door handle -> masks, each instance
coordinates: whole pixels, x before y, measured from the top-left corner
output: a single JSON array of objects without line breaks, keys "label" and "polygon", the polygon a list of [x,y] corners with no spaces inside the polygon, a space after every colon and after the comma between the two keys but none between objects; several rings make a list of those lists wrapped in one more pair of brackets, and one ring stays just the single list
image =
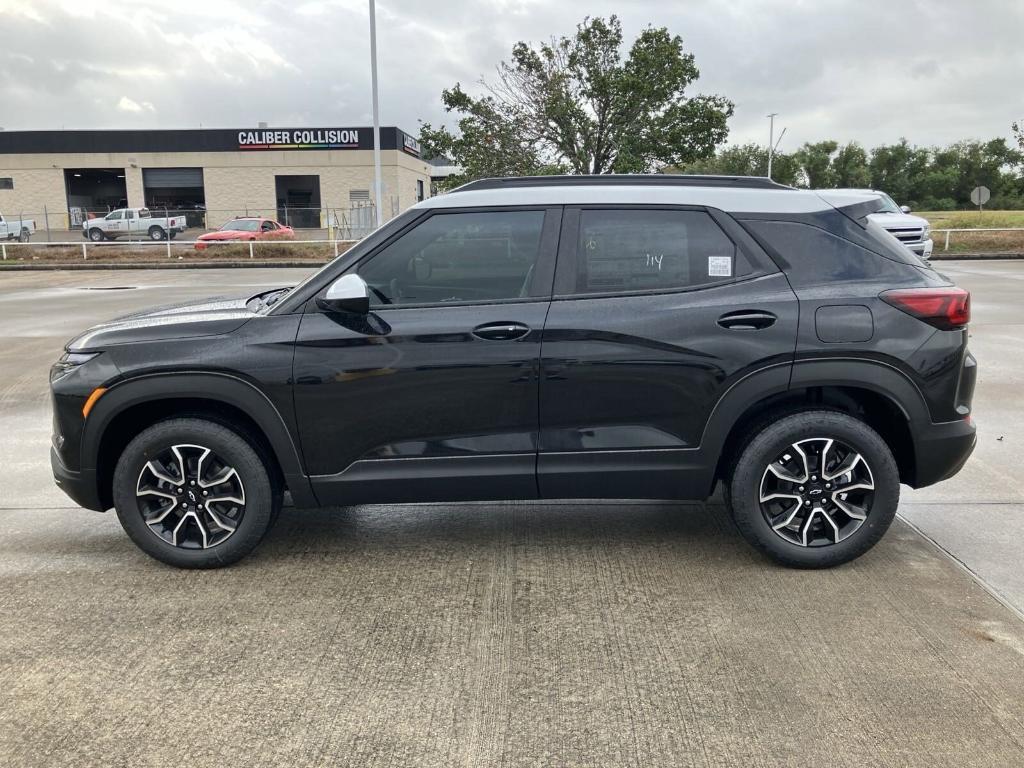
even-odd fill
[{"label": "door handle", "polygon": [[775,315],[767,311],[751,310],[742,310],[723,314],[718,320],[718,325],[724,328],[734,330],[755,330],[767,328],[773,325],[777,319]]},{"label": "door handle", "polygon": [[499,341],[506,341],[519,339],[527,335],[530,331],[530,327],[524,324],[516,322],[497,322],[480,325],[473,329],[472,335],[482,340]]}]

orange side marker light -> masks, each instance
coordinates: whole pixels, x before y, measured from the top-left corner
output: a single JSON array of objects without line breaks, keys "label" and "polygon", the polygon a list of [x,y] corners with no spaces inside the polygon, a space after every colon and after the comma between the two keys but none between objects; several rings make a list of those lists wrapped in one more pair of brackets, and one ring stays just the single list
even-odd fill
[{"label": "orange side marker light", "polygon": [[82,411],[83,418],[87,418],[94,405],[98,400],[107,390],[105,387],[98,387],[90,394],[83,406]]}]

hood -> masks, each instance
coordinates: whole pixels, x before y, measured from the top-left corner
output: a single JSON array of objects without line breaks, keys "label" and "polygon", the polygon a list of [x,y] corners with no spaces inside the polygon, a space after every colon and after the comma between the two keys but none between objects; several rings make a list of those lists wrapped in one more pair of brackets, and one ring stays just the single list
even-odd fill
[{"label": "hood", "polygon": [[897,213],[874,213],[869,215],[870,219],[877,222],[886,229],[897,228],[922,228],[930,223],[922,217],[911,214]]},{"label": "hood", "polygon": [[209,240],[236,239],[248,236],[254,236],[259,233],[240,230],[218,230],[218,231],[207,233],[199,236],[197,240]]},{"label": "hood", "polygon": [[217,298],[202,301],[161,307],[129,315],[95,326],[76,337],[67,344],[68,351],[84,351],[101,349],[108,346],[130,343],[208,336],[231,333],[256,314],[247,308],[249,298]]}]

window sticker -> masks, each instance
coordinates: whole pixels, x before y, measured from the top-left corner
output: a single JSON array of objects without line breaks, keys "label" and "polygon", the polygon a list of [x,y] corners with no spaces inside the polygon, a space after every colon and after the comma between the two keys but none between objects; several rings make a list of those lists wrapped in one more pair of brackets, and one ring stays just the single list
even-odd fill
[{"label": "window sticker", "polygon": [[708,256],[708,277],[732,277],[732,258],[728,256]]}]

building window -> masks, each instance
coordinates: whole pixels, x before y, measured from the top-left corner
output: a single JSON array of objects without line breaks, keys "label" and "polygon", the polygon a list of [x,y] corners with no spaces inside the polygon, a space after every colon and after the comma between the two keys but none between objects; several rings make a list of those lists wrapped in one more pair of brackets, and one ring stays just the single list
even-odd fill
[{"label": "building window", "polygon": [[13,178],[7,177],[0,177],[0,190],[13,190],[14,188]]},{"label": "building window", "polygon": [[416,180],[416,201],[419,202],[424,200],[424,184],[423,180]]}]

